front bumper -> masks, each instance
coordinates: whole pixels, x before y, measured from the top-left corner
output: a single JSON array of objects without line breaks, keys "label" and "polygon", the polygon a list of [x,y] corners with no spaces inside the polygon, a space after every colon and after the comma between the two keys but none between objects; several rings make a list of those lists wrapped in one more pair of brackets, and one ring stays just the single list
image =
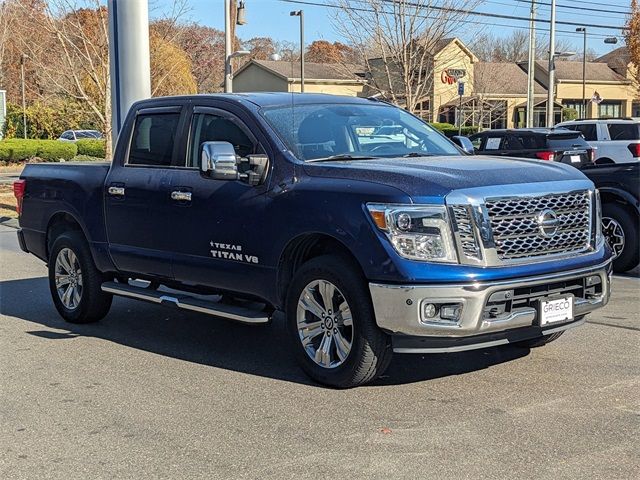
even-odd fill
[{"label": "front bumper", "polygon": [[[527,331],[530,338],[563,330],[579,323],[583,316],[607,304],[610,296],[610,282],[611,264],[610,260],[602,264],[573,271],[486,283],[415,285],[396,285],[371,283],[370,288],[377,324],[382,329],[394,335],[394,351],[405,353],[455,351],[483,348],[488,339],[494,344],[510,342],[508,333],[517,330],[521,332]],[[574,320],[560,324],[539,325],[538,302],[543,298],[572,295]],[[457,320],[426,319],[423,312],[424,303],[439,305],[461,305],[461,311]],[[416,342],[407,342],[410,337],[419,337]],[[477,341],[466,337],[476,337]],[[417,344],[414,349],[410,344]]]}]

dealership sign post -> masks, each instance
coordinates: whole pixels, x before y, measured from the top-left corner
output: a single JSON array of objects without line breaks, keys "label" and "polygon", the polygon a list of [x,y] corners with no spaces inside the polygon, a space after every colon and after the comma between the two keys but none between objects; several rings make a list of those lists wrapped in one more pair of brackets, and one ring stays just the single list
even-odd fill
[{"label": "dealership sign post", "polygon": [[458,135],[461,135],[462,121],[462,101],[464,93],[464,89],[465,85],[464,82],[458,82],[459,107],[458,114],[458,126],[459,130]]}]

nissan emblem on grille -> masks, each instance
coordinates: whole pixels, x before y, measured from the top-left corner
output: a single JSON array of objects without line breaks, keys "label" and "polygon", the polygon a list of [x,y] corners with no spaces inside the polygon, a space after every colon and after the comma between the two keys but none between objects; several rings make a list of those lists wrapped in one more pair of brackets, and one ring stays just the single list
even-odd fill
[{"label": "nissan emblem on grille", "polygon": [[557,215],[552,209],[548,209],[541,211],[537,218],[538,223],[540,232],[543,237],[549,238],[553,237],[557,233],[559,226],[559,221]]}]

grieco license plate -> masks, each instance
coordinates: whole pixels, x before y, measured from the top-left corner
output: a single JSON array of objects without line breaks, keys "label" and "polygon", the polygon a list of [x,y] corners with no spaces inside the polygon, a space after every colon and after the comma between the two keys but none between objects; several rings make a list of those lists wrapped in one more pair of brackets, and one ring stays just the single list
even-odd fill
[{"label": "grieco license plate", "polygon": [[543,326],[554,323],[573,320],[573,296],[550,299],[543,299],[540,303],[540,325]]},{"label": "grieco license plate", "polygon": [[581,157],[578,155],[571,155],[570,158],[571,163],[580,163],[581,161]]}]

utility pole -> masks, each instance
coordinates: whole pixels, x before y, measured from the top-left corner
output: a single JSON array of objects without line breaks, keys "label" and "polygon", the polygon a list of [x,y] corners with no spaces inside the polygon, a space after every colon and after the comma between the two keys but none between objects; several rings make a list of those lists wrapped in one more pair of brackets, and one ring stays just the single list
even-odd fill
[{"label": "utility pole", "polygon": [[536,5],[535,0],[532,0],[531,4],[530,17],[529,47],[528,60],[528,75],[527,98],[526,121],[526,127],[531,129],[534,125],[534,118],[535,98],[534,94],[535,90],[535,64],[536,38],[535,27]]},{"label": "utility pole", "polygon": [[23,121],[23,138],[27,140],[27,131],[26,110],[26,106],[25,83],[25,61],[28,56],[22,52],[20,61],[21,69],[21,81],[22,99]]},{"label": "utility pole", "polygon": [[139,100],[151,97],[149,38],[148,0],[108,0],[109,39],[110,81],[110,90],[112,114],[112,145],[114,149],[118,134],[122,127],[128,111],[132,104]]},{"label": "utility pole", "polygon": [[582,73],[582,118],[587,118],[587,113],[586,90],[586,64],[587,42],[587,31],[586,27],[580,27],[576,28],[576,32],[583,32],[583,50]]},{"label": "utility pole", "polygon": [[291,11],[289,16],[298,16],[300,20],[300,48],[301,52],[300,61],[300,68],[301,88],[301,92],[304,92],[304,88],[305,72],[304,68],[305,66],[305,55],[304,32],[304,14],[302,9],[297,11]]},{"label": "utility pole", "polygon": [[548,81],[548,90],[546,114],[547,114],[546,125],[549,128],[553,127],[554,123],[555,78],[555,39],[556,5],[556,0],[551,0],[550,32],[549,45]]}]

